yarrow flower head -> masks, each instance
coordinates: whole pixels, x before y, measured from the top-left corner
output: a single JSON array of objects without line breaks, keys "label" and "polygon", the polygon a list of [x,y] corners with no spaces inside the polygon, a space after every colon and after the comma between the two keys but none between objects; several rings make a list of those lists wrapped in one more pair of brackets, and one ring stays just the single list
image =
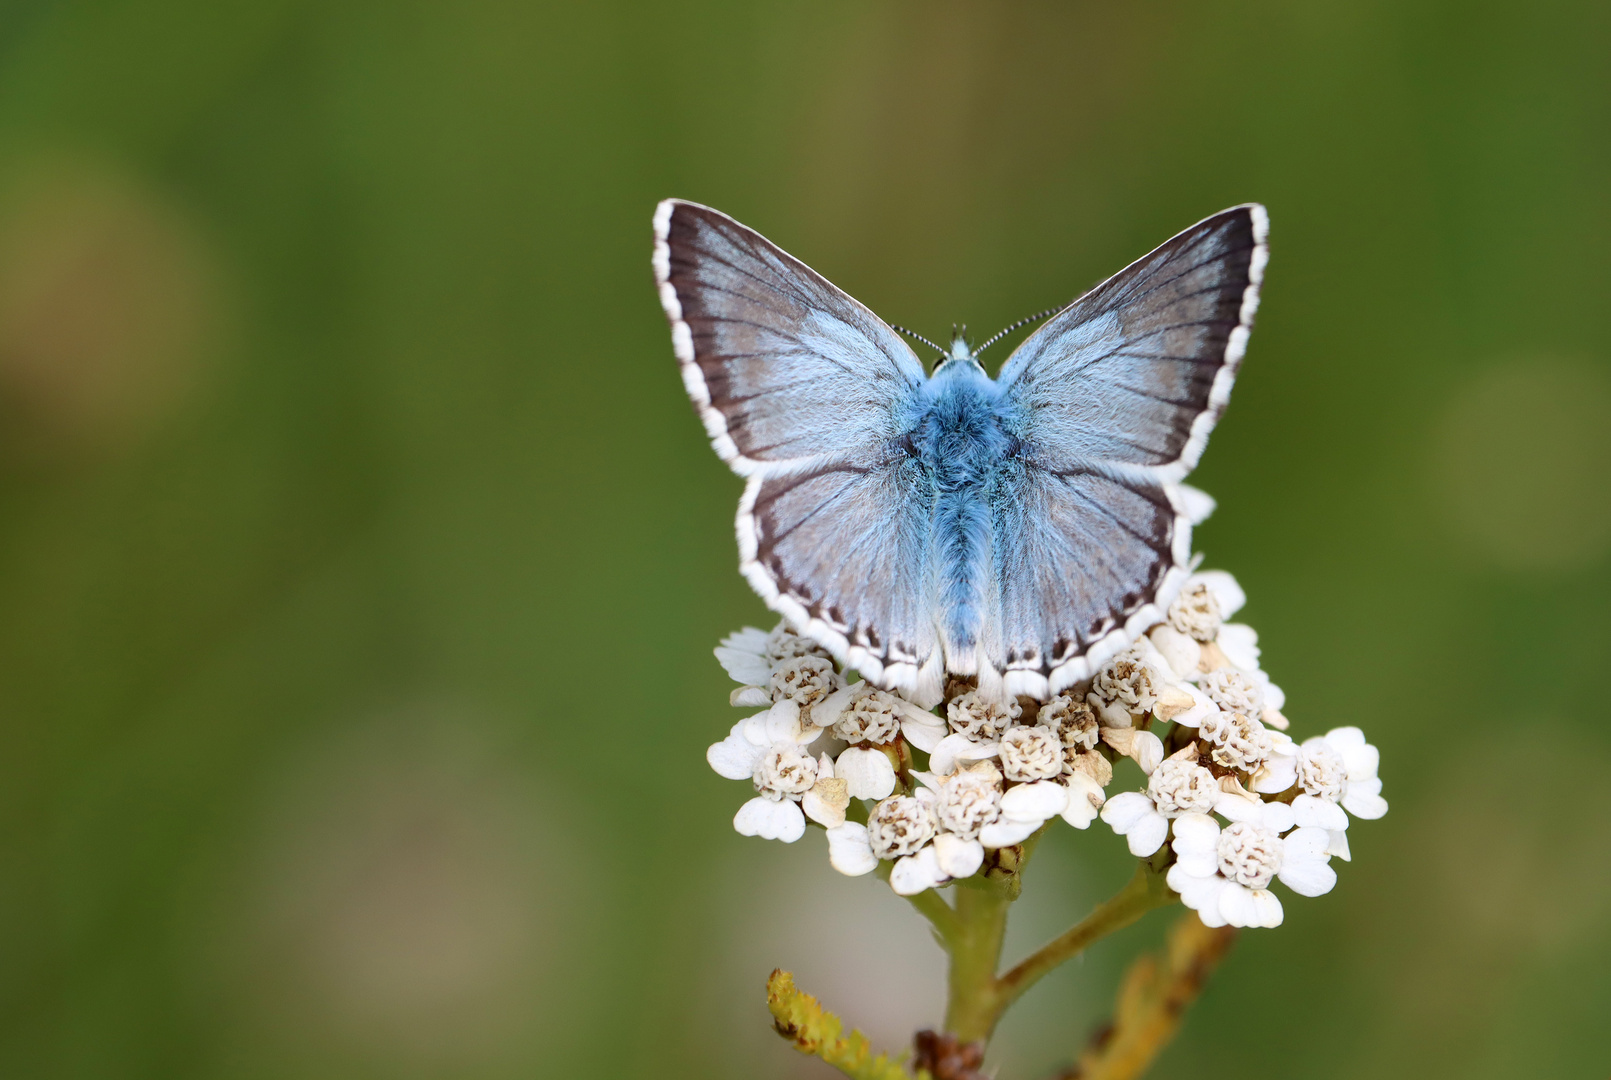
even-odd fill
[{"label": "yarrow flower head", "polygon": [[[935,711],[842,671],[822,648],[781,624],[770,632],[748,628],[722,641],[716,655],[740,686],[731,701],[765,708],[741,721],[706,756],[723,777],[748,781],[755,793],[733,819],[739,833],[793,842],[813,823],[826,830],[830,865],[849,876],[883,868],[894,891],[909,895],[982,873],[1057,817],[1083,830],[1099,815],[1139,858],[1150,860],[1206,925],[1274,926],[1283,918],[1273,882],[1307,897],[1327,892],[1337,880],[1328,860],[1349,857],[1346,831],[1351,817],[1371,819],[1386,813],[1376,751],[1357,727],[1340,727],[1298,743],[1286,735],[1285,696],[1260,668],[1256,633],[1231,620],[1246,601],[1231,575],[1212,571],[1191,575],[1158,623],[1082,681],[1042,701],[991,698],[969,682],[953,678]],[[1109,795],[1117,770],[1134,769],[1140,785]]]},{"label": "yarrow flower head", "polygon": [[1022,709],[1014,702],[989,701],[981,697],[977,691],[970,690],[947,703],[947,714],[952,731],[975,741],[986,742],[994,740],[1019,717]]}]

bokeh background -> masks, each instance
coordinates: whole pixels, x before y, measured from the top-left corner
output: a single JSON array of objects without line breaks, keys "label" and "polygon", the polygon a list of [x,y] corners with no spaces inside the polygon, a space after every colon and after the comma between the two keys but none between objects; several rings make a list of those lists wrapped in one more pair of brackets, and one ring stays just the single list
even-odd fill
[{"label": "bokeh background", "polygon": [[[13,0],[0,6],[0,1074],[39,1078],[826,1077],[768,1032],[761,983],[778,964],[890,1046],[939,1015],[939,963],[917,918],[875,882],[832,875],[818,835],[790,848],[735,836],[728,820],[745,793],[706,769],[702,752],[733,720],[711,648],[725,631],[771,621],[738,577],[730,521],[740,485],[712,456],[684,398],[649,275],[650,210],[671,193],[710,203],[761,229],[887,317],[938,337],[959,321],[984,332],[1077,293],[1206,213],[1253,198],[1271,207],[1274,249],[1263,310],[1236,397],[1195,480],[1221,501],[1198,546],[1247,585],[1252,620],[1300,734],[1359,722],[1382,748],[1391,815],[1353,829],[1354,861],[1331,896],[1289,902],[1285,928],[1246,934],[1156,1072],[1161,1077],[1606,1076],[1611,985],[1611,629],[1611,6],[1570,0],[1511,5],[1418,0],[1210,3],[614,3]],[[1157,916],[1044,983],[1006,1026],[995,1053],[1007,1077],[1040,1077],[1068,1059],[1103,1015],[1124,958],[1160,932]],[[1043,846],[1009,949],[1020,952],[1084,912],[1127,876],[1123,844],[1100,827]]]}]

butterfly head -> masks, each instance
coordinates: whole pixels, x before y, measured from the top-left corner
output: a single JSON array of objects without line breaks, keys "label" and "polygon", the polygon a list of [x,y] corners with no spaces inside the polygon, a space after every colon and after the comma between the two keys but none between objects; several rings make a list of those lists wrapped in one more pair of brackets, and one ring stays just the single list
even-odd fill
[{"label": "butterfly head", "polygon": [[966,335],[966,324],[959,327],[954,326],[952,341],[941,362],[941,367],[954,363],[970,363],[976,367],[982,368],[977,358],[977,353]]}]

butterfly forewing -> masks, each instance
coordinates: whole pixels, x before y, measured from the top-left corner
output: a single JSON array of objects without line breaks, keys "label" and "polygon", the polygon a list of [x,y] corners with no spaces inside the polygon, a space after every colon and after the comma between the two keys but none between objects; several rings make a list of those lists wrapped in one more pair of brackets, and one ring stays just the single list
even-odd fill
[{"label": "butterfly forewing", "polygon": [[896,432],[898,412],[924,378],[923,366],[897,334],[859,303],[754,231],[707,207],[669,199],[656,212],[656,269],[688,390],[701,410],[718,452],[745,475],[766,464],[834,456],[879,454]]},{"label": "butterfly forewing", "polygon": [[1189,228],[1077,300],[1030,336],[1005,364],[998,381],[1031,418],[1034,454],[1049,464],[1097,460],[1149,467],[1163,480],[1178,480],[1193,468],[1228,397],[1250,330],[1266,255],[1267,218],[1262,207],[1251,205],[1229,209]]}]

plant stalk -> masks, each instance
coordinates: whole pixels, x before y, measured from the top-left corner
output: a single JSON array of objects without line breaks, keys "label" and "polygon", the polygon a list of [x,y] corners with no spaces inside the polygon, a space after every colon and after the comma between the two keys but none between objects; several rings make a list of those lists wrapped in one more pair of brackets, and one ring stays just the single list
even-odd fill
[{"label": "plant stalk", "polygon": [[1003,1011],[1044,976],[1101,938],[1133,923],[1150,910],[1176,902],[1179,898],[1167,887],[1162,874],[1143,861],[1127,885],[1116,895],[1098,907],[1086,918],[1032,954],[997,980],[996,995],[999,1010]]},{"label": "plant stalk", "polygon": [[1128,885],[1084,919],[1001,976],[997,976],[1009,907],[1018,889],[984,884],[958,887],[954,905],[912,902],[929,918],[949,955],[948,996],[945,1029],[964,1043],[987,1043],[1004,1012],[1036,982],[1097,940],[1136,921],[1148,911],[1175,901],[1159,870],[1143,862]]},{"label": "plant stalk", "polygon": [[948,981],[948,999],[945,1028],[963,1043],[987,1042],[1002,1011],[995,973],[999,963],[1010,901],[1004,893],[995,889],[962,888],[957,890],[956,902],[957,930],[951,942]]}]

